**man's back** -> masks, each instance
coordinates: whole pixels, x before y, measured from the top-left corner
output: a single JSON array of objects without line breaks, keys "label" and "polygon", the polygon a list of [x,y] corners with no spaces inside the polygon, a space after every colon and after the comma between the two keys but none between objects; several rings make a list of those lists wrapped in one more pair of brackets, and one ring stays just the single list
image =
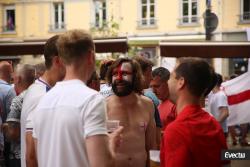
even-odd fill
[{"label": "man's back", "polygon": [[32,131],[33,126],[30,120],[32,116],[30,114],[34,111],[42,96],[47,93],[46,89],[46,85],[38,80],[36,80],[35,83],[30,86],[27,90],[24,97],[23,102],[21,114],[20,124],[21,126],[21,162],[23,167],[27,166],[26,165],[26,157],[25,159],[26,151],[26,144],[25,139],[26,141],[25,135],[26,137],[26,131]]},{"label": "man's back", "polygon": [[200,108],[199,106],[195,105],[191,105],[185,107],[182,112],[178,115],[175,121],[167,127],[164,134],[164,138],[162,142],[161,160],[163,161],[161,166],[164,167],[168,166],[189,167],[201,167],[199,166],[208,167],[217,167],[222,166],[223,163],[220,159],[220,154],[222,149],[227,149],[226,141],[221,128],[217,121],[207,113]]},{"label": "man's back", "polygon": [[[223,91],[219,91],[215,93],[212,92],[208,97],[209,111],[213,116],[214,116],[216,120],[218,120],[221,114],[220,108],[223,107],[228,107],[227,97],[226,96]],[[221,126],[224,132],[228,132],[227,123],[227,119],[224,120],[224,121],[220,123]]]},{"label": "man's back", "polygon": [[101,134],[106,134],[105,122],[104,103],[103,98],[97,92],[86,87],[82,81],[78,80],[70,80],[68,81],[58,82],[54,88],[43,97],[36,110],[33,117],[34,127],[33,136],[37,141],[38,165],[42,167],[48,166],[59,167],[66,167],[71,166],[78,167],[82,166],[89,167],[89,162],[87,156],[85,139],[89,136]]},{"label": "man's back", "polygon": [[2,107],[1,112],[2,118],[4,123],[10,110],[10,107],[12,100],[16,95],[14,89],[11,85],[4,81],[0,79],[0,102]]}]

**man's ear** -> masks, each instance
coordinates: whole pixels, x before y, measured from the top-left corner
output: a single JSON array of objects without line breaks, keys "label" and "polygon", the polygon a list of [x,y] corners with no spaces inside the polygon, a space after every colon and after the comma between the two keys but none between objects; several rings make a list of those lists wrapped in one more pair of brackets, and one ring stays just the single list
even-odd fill
[{"label": "man's ear", "polygon": [[61,63],[60,57],[59,56],[55,56],[53,59],[53,60],[56,65],[60,65]]},{"label": "man's ear", "polygon": [[177,82],[177,89],[183,89],[185,86],[185,81],[184,77],[180,77]]},{"label": "man's ear", "polygon": [[57,65],[56,66],[56,67],[60,67],[63,66],[64,63],[63,62],[62,58],[58,56],[54,56],[56,57],[53,57],[53,64]]},{"label": "man's ear", "polygon": [[92,50],[90,50],[88,51],[87,60],[88,64],[94,64],[95,62],[95,55]]}]

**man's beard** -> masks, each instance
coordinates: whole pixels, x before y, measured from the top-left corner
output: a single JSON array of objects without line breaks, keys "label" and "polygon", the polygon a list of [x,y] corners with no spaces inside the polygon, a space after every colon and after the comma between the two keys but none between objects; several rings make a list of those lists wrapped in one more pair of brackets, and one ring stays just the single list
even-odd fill
[{"label": "man's beard", "polygon": [[[113,91],[115,94],[116,95],[120,97],[127,96],[133,91],[133,86],[131,82],[126,81],[122,80],[123,81],[114,81],[116,82],[112,83],[112,87]],[[123,85],[123,88],[119,90],[118,90],[117,86],[119,85]]]}]

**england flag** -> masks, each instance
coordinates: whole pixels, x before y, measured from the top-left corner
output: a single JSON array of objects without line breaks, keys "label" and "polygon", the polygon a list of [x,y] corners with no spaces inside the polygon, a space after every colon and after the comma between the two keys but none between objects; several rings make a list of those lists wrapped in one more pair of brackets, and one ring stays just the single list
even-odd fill
[{"label": "england flag", "polygon": [[250,121],[250,70],[249,68],[250,64],[250,60],[249,58],[248,68],[248,72],[245,73],[233,79],[223,83],[222,85],[226,95],[227,95],[228,99],[229,109],[228,126],[230,126],[238,124],[249,123]]}]

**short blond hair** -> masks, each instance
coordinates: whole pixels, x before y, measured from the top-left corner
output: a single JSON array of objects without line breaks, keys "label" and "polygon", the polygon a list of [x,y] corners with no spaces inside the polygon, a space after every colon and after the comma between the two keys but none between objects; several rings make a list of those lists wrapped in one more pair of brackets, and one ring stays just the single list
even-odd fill
[{"label": "short blond hair", "polygon": [[57,42],[57,46],[59,54],[59,55],[63,60],[65,64],[71,64],[71,63],[76,61],[81,57],[85,55],[86,55],[87,52],[94,49],[94,45],[92,37],[87,31],[83,30],[75,29],[77,30],[71,30],[59,36],[59,38]]}]

